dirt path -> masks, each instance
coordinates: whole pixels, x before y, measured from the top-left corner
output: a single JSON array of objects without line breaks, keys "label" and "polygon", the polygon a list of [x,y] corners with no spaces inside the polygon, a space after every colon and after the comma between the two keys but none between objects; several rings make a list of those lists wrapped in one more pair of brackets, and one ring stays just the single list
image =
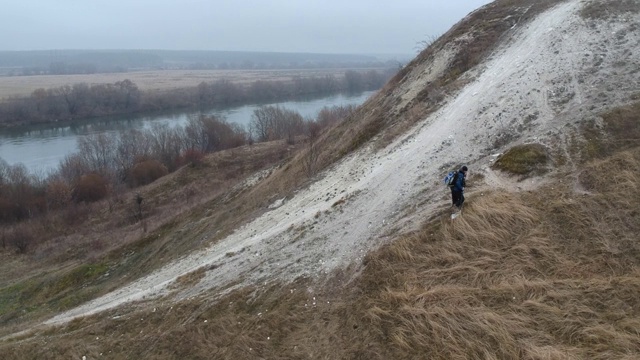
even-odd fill
[{"label": "dirt path", "polygon": [[[210,289],[220,289],[239,280],[234,287],[264,283],[277,279],[286,281],[301,276],[321,276],[341,267],[360,262],[365,254],[383,242],[386,234],[402,223],[403,230],[418,226],[424,217],[446,204],[447,191],[441,183],[446,164],[467,163],[471,172],[485,172],[490,184],[515,189],[526,185],[490,172],[488,168],[495,152],[494,144],[499,134],[524,141],[546,141],[548,132],[555,132],[578,118],[580,108],[597,97],[602,88],[627,83],[630,75],[622,70],[617,76],[608,72],[606,62],[625,61],[629,69],[638,66],[638,51],[629,53],[608,40],[613,29],[589,27],[576,13],[582,3],[577,0],[561,4],[531,23],[516,29],[511,41],[489,59],[473,81],[442,108],[384,150],[377,152],[364,149],[350,156],[328,171],[325,177],[280,206],[270,211],[210,248],[179,259],[159,270],[127,286],[49,320],[48,324],[56,324],[118,306],[124,303],[168,294],[167,286],[179,276],[202,267],[209,269],[199,284],[178,294],[178,298],[193,296]],[[640,35],[627,33],[628,40],[640,44]],[[613,105],[623,94],[597,106]],[[607,58],[601,61],[598,54]]]}]

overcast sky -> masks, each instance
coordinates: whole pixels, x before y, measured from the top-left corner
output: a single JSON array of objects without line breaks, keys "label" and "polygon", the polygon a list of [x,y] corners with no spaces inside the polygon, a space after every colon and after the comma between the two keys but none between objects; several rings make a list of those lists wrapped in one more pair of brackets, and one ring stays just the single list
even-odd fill
[{"label": "overcast sky", "polygon": [[0,50],[101,49],[231,50],[256,51],[339,53],[370,53],[414,54],[420,41],[443,33],[470,12],[491,1],[485,0],[220,0],[3,0],[0,9]]}]

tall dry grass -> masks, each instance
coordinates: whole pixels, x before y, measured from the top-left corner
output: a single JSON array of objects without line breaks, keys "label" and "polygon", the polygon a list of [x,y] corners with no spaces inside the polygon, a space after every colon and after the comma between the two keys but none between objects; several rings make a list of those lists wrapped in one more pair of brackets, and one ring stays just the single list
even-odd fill
[{"label": "tall dry grass", "polygon": [[178,303],[144,303],[75,321],[63,327],[0,343],[0,358],[99,357],[101,353],[109,358],[202,359],[525,359],[632,359],[640,357],[640,248],[637,235],[640,231],[640,186],[635,175],[640,169],[640,147],[585,164],[578,176],[580,192],[571,184],[558,184],[527,193],[488,193],[471,196],[463,215],[452,223],[446,215],[368,255],[360,275],[352,279],[349,271],[336,274],[323,285],[302,278],[291,284],[275,284],[237,290],[217,301],[207,295]]},{"label": "tall dry grass", "polygon": [[610,18],[627,14],[640,13],[640,4],[634,0],[590,0],[581,10],[580,15],[587,20],[605,20]]},{"label": "tall dry grass", "polygon": [[640,192],[634,172],[640,171],[640,148],[589,164],[580,175],[580,180],[592,193],[585,195],[574,193],[571,188],[551,187],[529,194],[492,194],[471,202],[462,218],[433,224],[420,233],[396,242],[372,256],[364,279],[369,288],[380,289],[369,300],[368,316],[380,339],[394,348],[393,354],[400,358],[469,358],[602,358],[634,358],[640,356],[640,337],[636,327],[640,322],[640,245],[637,240],[640,229]]}]

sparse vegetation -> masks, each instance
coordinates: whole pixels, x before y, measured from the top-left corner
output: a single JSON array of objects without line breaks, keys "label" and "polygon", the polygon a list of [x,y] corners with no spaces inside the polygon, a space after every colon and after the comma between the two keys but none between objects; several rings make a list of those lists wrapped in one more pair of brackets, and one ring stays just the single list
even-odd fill
[{"label": "sparse vegetation", "polygon": [[546,148],[540,144],[525,144],[512,147],[497,159],[493,166],[494,168],[514,174],[524,176],[534,174],[539,174],[545,171],[547,163],[549,159]]},{"label": "sparse vegetation", "polygon": [[171,289],[175,290],[181,288],[183,288],[196,285],[201,279],[205,277],[206,273],[206,269],[203,267],[193,271],[181,276],[177,278],[174,284],[172,284]]},{"label": "sparse vegetation", "polygon": [[[384,133],[378,140],[375,146],[381,147],[388,144],[420,120],[425,118],[439,108],[448,94],[453,94],[471,80],[462,76],[486,58],[509,32],[513,31],[515,23],[523,24],[531,20],[544,11],[565,0],[499,0],[480,8],[435,41],[429,41],[430,45],[412,61],[401,69],[379,92],[368,101],[376,107],[363,106],[343,124],[335,127],[331,132],[319,139],[319,145],[322,149],[317,168],[321,169],[373,139],[378,135]],[[433,60],[436,53],[443,50],[445,46],[454,46],[456,52],[446,69],[425,85],[414,98],[402,107],[398,106],[415,80],[424,69],[420,66]]]},{"label": "sparse vegetation", "polygon": [[11,230],[7,232],[3,233],[3,249],[8,244],[14,247],[19,254],[23,254],[26,253],[30,246],[33,246],[35,241],[33,233],[28,227],[23,225],[24,226],[15,227]]},{"label": "sparse vegetation", "polygon": [[[185,165],[200,167],[206,165],[205,154],[239,147],[247,143],[248,136],[242,128],[211,116],[200,116],[191,119],[186,126],[171,128],[165,125],[157,126],[147,130],[137,130],[108,135],[96,134],[80,138],[78,144],[79,152],[66,157],[57,170],[45,179],[28,174],[25,167],[21,165],[10,166],[0,159],[0,222],[12,224],[31,219],[36,219],[61,212],[73,213],[77,203],[92,202],[108,198],[111,207],[127,191],[125,184],[132,188],[146,185]],[[305,166],[309,177],[317,171],[319,151],[315,145],[316,139],[323,130],[339,122],[342,117],[347,116],[356,110],[353,106],[326,108],[322,110],[317,120],[305,120],[296,112],[276,107],[267,106],[256,110],[254,125],[255,134],[262,141],[285,140],[292,148],[279,156],[281,160],[294,154],[296,140],[306,140],[309,145],[307,149],[309,162]],[[78,221],[69,216],[69,225]],[[227,174],[228,179],[235,178],[235,174]],[[54,237],[54,232],[46,238]]]},{"label": "sparse vegetation", "polygon": [[256,137],[257,141],[270,141],[280,139],[287,139],[289,144],[293,144],[295,136],[303,134],[305,124],[304,120],[300,114],[294,111],[277,106],[262,106],[254,111],[251,122],[251,131]]},{"label": "sparse vegetation", "polygon": [[[136,163],[131,170],[131,186],[136,187],[146,185],[168,174],[168,170],[166,166],[156,160],[152,159],[150,160],[146,160]],[[190,162],[190,157],[185,154],[185,158]]]},{"label": "sparse vegetation", "polygon": [[[63,307],[56,305],[55,309],[61,309],[81,303],[141,276],[169,261],[175,256],[197,248],[222,237],[250,217],[260,208],[248,189],[233,187],[248,175],[282,162],[282,154],[302,148],[301,142],[296,149],[278,142],[256,144],[237,149],[209,154],[202,159],[203,167],[185,167],[149,185],[135,189],[144,200],[142,209],[138,208],[134,192],[114,192],[106,199],[90,203],[71,202],[59,210],[15,224],[4,224],[0,231],[4,246],[0,250],[3,260],[0,269],[4,275],[0,293],[6,292],[5,300],[0,300],[0,323],[3,334],[11,325],[39,318],[52,309],[51,302],[68,304]],[[109,264],[109,277],[86,278],[83,284],[87,290],[80,293],[72,292],[77,283],[62,281],[67,270],[81,275],[84,265],[95,263]],[[33,287],[34,291],[43,286],[42,281],[68,285],[60,285],[46,296],[32,297],[28,291],[21,302],[16,296]],[[208,222],[194,225],[206,210],[210,218]],[[139,230],[139,210],[143,211],[145,232]],[[26,245],[20,250],[13,234],[25,234],[19,238]],[[187,234],[183,233],[185,228],[190,229]]]},{"label": "sparse vegetation", "polygon": [[584,122],[580,128],[580,134],[573,141],[573,152],[584,161],[608,156],[619,150],[631,148],[637,145],[640,140],[640,129],[638,125],[640,122],[640,102],[636,102],[627,106],[614,109],[601,115],[602,119],[602,125],[593,120]]},{"label": "sparse vegetation", "polygon": [[[474,176],[464,215],[451,222],[448,212],[436,214],[415,231],[397,236],[365,257],[362,267],[341,269],[324,279],[299,278],[290,283],[265,283],[238,289],[236,283],[185,300],[139,302],[73,321],[52,329],[40,329],[0,342],[0,357],[7,358],[196,358],[256,359],[273,358],[368,359],[583,359],[640,358],[640,242],[640,190],[639,103],[610,111],[576,131],[574,146],[563,163],[573,167],[554,169],[557,176],[573,171],[552,185],[517,193],[491,191],[481,187],[482,176]],[[50,312],[50,308],[63,309],[127,283],[129,279],[148,273],[178,255],[222,238],[245,221],[260,214],[275,199],[281,199],[306,182],[306,153],[301,142],[286,145],[283,141],[243,147],[204,156],[203,166],[185,167],[139,190],[155,208],[149,231],[140,237],[138,231],[113,219],[121,218],[126,206],[116,206],[108,213],[97,210],[101,202],[74,205],[90,207],[88,225],[77,229],[83,240],[105,230],[117,243],[94,262],[89,255],[42,247],[28,259],[56,259],[47,269],[59,269],[40,281],[42,271],[8,258],[28,274],[12,275],[0,289],[0,323],[4,334],[16,333],[27,320],[38,320]],[[390,94],[383,94],[380,103],[362,107],[318,137],[318,166],[327,166],[341,156],[366,144],[400,120],[387,112],[397,103]],[[538,143],[512,147],[498,161],[495,167],[523,176],[540,173],[550,167],[549,150]],[[489,6],[513,5],[525,18],[556,2],[498,1]],[[256,186],[238,186],[235,180],[271,165],[272,172]],[[175,288],[197,284],[217,264],[179,277]],[[313,223],[291,228],[294,243],[315,230]],[[418,119],[431,107],[408,107],[406,115]],[[342,197],[331,205],[338,212],[350,197]],[[239,254],[227,252],[223,261],[230,261]],[[499,11],[510,22],[518,18]],[[31,296],[42,288],[48,289],[39,296]],[[3,265],[7,272],[16,271],[12,266]],[[79,249],[90,252],[86,242]],[[61,271],[59,261],[69,266]]]},{"label": "sparse vegetation", "polygon": [[603,20],[612,17],[623,15],[626,13],[640,13],[640,3],[634,0],[591,0],[581,9],[580,14],[583,18],[593,20],[598,19]]},{"label": "sparse vegetation", "polygon": [[107,181],[97,173],[90,173],[80,177],[79,181],[75,184],[72,198],[77,202],[94,202],[103,199],[107,194]]},{"label": "sparse vegetation", "polygon": [[640,136],[640,111],[640,101],[628,106],[617,108],[603,114],[603,118],[605,126],[603,130],[607,136],[606,141],[606,145],[610,153],[617,150],[626,149],[637,146]]},{"label": "sparse vegetation", "polygon": [[[178,357],[265,358],[287,357],[388,359],[395,358],[465,359],[490,357],[503,358],[575,357],[595,359],[635,357],[640,355],[640,338],[637,333],[640,286],[637,275],[639,249],[636,239],[640,224],[632,214],[640,211],[640,203],[627,201],[640,197],[637,177],[626,177],[621,187],[605,182],[589,186],[591,194],[577,198],[571,187],[543,188],[532,193],[511,194],[495,193],[472,198],[464,216],[454,223],[442,218],[426,224],[422,230],[404,236],[368,256],[362,275],[350,282],[345,274],[337,273],[321,288],[303,279],[288,285],[274,284],[264,289],[248,288],[238,290],[213,303],[202,298],[138,309],[121,309],[75,321],[56,330],[56,341],[43,347],[39,336],[7,341],[0,346],[0,354],[7,358],[50,356],[109,356],[116,359],[134,357],[174,358]],[[637,147],[589,164],[583,173],[593,179],[606,179],[609,174],[640,167],[640,151]]]}]

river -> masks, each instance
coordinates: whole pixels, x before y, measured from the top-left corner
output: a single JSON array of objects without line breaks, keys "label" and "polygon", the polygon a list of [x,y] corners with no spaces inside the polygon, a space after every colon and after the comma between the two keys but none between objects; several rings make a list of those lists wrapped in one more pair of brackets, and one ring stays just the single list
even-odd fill
[{"label": "river", "polygon": [[186,124],[190,116],[201,114],[217,115],[225,118],[228,122],[237,123],[247,128],[254,110],[261,106],[268,105],[276,105],[299,112],[304,118],[315,118],[320,110],[324,107],[351,105],[360,105],[375,92],[369,91],[354,95],[341,94],[329,96],[324,98],[253,105],[246,105],[228,108],[221,108],[204,111],[196,111],[148,116],[134,115],[102,118],[89,120],[82,124],[77,124],[69,126],[41,125],[12,129],[0,130],[0,158],[4,160],[11,165],[22,163],[32,173],[45,174],[57,168],[58,164],[69,154],[77,152],[77,138],[91,134],[119,132],[128,130],[149,128],[154,124],[167,124],[174,126]]}]

